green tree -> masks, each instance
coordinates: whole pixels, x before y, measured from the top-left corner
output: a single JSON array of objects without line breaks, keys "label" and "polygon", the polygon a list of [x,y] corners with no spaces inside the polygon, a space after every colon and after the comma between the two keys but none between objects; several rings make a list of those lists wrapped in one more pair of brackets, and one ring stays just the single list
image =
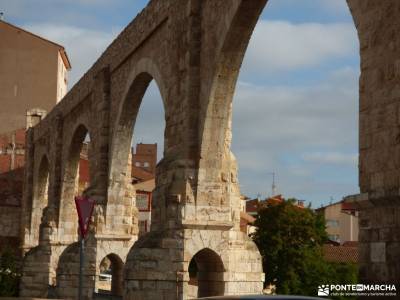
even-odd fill
[{"label": "green tree", "polygon": [[16,256],[13,253],[11,249],[7,249],[0,254],[0,296],[18,296],[18,288],[20,275]]},{"label": "green tree", "polygon": [[[263,265],[266,278],[266,283],[275,285],[277,294],[291,294],[315,296],[316,294],[318,285],[322,284],[347,283],[355,283],[356,280],[346,273],[346,267],[336,265],[325,262],[323,258],[322,245],[327,239],[325,228],[325,221],[323,216],[315,213],[309,208],[300,208],[294,204],[296,199],[290,199],[279,204],[268,204],[260,209],[254,225],[258,228],[252,237],[258,246],[263,258]],[[354,279],[354,282],[348,282]]]}]

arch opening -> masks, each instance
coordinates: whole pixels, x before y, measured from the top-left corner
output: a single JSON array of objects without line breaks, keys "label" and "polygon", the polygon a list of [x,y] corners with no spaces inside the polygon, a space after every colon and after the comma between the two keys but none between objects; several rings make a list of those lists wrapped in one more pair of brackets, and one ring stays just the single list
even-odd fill
[{"label": "arch opening", "polygon": [[[298,206],[303,206],[303,198],[315,207],[329,203],[332,196],[340,201],[344,196],[359,193],[357,181],[358,137],[357,115],[358,111],[359,42],[353,21],[345,1],[346,16],[340,21],[319,22],[295,19],[281,20],[268,13],[270,9],[280,12],[279,18],[283,18],[282,9],[276,9],[283,1],[269,0],[265,9],[266,1],[241,1],[221,48],[215,73],[203,126],[202,153],[203,165],[218,166],[209,172],[209,180],[224,185],[219,178],[221,170],[226,172],[230,169],[229,162],[235,162],[230,156],[231,146],[237,156],[240,172],[241,192],[255,202],[260,198],[281,201],[280,193],[285,198],[298,198]],[[246,208],[246,201],[241,201],[241,211]],[[275,43],[270,38],[271,34],[275,34]],[[254,44],[249,43],[252,36]],[[290,53],[299,49],[298,53]]]},{"label": "arch opening", "polygon": [[123,269],[124,265],[122,261],[117,254],[109,254],[101,260],[99,267],[99,274],[96,281],[96,292],[99,294],[111,295],[118,296],[122,296],[123,292]]},{"label": "arch opening", "polygon": [[[302,19],[296,14],[296,20],[289,12],[286,16],[279,0],[249,2],[242,1],[238,8],[222,44],[215,71],[202,131],[202,164],[224,168],[224,162],[229,161],[229,151],[233,149],[239,164],[239,178],[243,191],[254,197],[259,193],[263,196],[271,196],[271,188],[257,188],[255,182],[263,180],[263,186],[267,182],[272,185],[272,171],[281,182],[287,178],[307,177],[305,163],[312,168],[313,174],[317,174],[323,165],[325,174],[309,178],[307,190],[329,185],[319,180],[334,173],[331,167],[335,161],[340,168],[351,163],[350,183],[342,182],[340,178],[329,177],[335,181],[331,185],[343,187],[347,194],[357,193],[357,158],[358,150],[357,113],[359,62],[359,42],[352,17],[345,1],[340,7],[342,16],[337,21],[332,13],[325,11],[325,15],[332,17],[324,24],[320,17],[307,14]],[[320,191],[319,197],[340,199],[343,194],[336,193],[328,195]],[[218,181],[219,173],[210,171],[206,177],[211,181]],[[299,180],[280,184],[294,187]],[[316,196],[312,199],[307,199],[307,193],[301,193],[302,199],[318,201]],[[241,25],[248,19],[245,28]],[[315,181],[321,184],[310,185]],[[276,36],[275,42],[270,36]],[[316,42],[319,37],[322,43]],[[298,53],[292,53],[298,48]],[[301,6],[301,1],[296,5]]]},{"label": "arch opening", "polygon": [[133,71],[132,79],[128,86],[118,117],[112,147],[112,158],[110,172],[110,182],[115,185],[111,187],[108,199],[116,205],[121,204],[119,195],[123,194],[127,196],[132,204],[132,220],[133,232],[137,232],[141,236],[150,231],[152,220],[152,209],[156,193],[156,186],[159,164],[163,157],[165,126],[165,104],[162,85],[160,86],[159,75],[154,66],[152,74],[146,71],[142,72]]},{"label": "arch opening", "polygon": [[223,277],[225,269],[222,261],[219,255],[210,249],[205,248],[194,255],[189,264],[188,270],[189,274],[189,298],[217,296],[224,295],[225,286]]},{"label": "arch opening", "polygon": [[35,188],[33,201],[32,206],[32,213],[33,219],[31,223],[31,233],[33,233],[33,238],[34,244],[38,245],[37,244],[39,240],[39,229],[43,216],[44,210],[49,204],[49,199],[48,195],[49,191],[49,162],[47,156],[43,156],[40,163],[38,171],[37,171]]},{"label": "arch opening", "polygon": [[64,169],[63,182],[59,222],[62,223],[63,232],[62,239],[69,242],[77,241],[78,236],[77,232],[78,228],[78,217],[75,211],[75,205],[74,198],[77,196],[83,195],[90,185],[90,159],[91,143],[89,131],[85,125],[79,125],[75,130],[70,142],[70,146],[68,147],[67,160]]}]

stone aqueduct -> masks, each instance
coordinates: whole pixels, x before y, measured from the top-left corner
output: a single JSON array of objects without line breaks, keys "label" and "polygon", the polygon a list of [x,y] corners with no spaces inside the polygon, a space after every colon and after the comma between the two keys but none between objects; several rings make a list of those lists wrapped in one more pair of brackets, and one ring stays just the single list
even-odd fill
[{"label": "stone aqueduct", "polygon": [[[239,230],[240,206],[236,161],[230,149],[232,99],[240,67],[252,32],[267,0],[153,0],[124,30],[66,96],[39,124],[27,131],[27,163],[23,213],[23,247],[26,252],[21,287],[21,296],[46,296],[51,290],[64,298],[76,296],[78,264],[76,216],[73,202],[80,146],[87,132],[91,136],[90,162],[90,185],[84,193],[96,199],[95,213],[87,242],[87,260],[85,266],[85,296],[90,299],[101,260],[109,254],[125,262],[124,275],[120,266],[119,276],[124,276],[124,286],[114,287],[126,299],[186,299],[196,294],[188,284],[188,262],[196,255],[200,295],[259,293],[262,288],[263,275],[260,255],[254,243]],[[400,156],[400,2],[396,0],[347,0],[359,35],[361,62],[360,93],[360,135],[359,182],[361,194],[353,198],[360,206],[361,279],[365,282],[398,282],[400,275],[400,200],[399,192]],[[133,129],[142,97],[152,78],[156,81],[163,99],[166,121],[164,158],[158,165],[152,213],[152,226],[149,234],[137,240],[138,224],[133,191],[129,182],[128,160]]]}]

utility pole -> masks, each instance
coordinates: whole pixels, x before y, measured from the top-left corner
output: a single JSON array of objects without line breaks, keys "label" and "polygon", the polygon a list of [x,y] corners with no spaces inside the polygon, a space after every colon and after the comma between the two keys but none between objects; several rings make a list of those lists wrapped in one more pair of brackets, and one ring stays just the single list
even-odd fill
[{"label": "utility pole", "polygon": [[13,132],[11,136],[11,157],[10,166],[10,170],[14,170],[15,169],[16,153],[16,132]]},{"label": "utility pole", "polygon": [[79,280],[78,295],[78,299],[81,300],[83,299],[83,294],[82,296],[83,288],[83,281],[84,263],[85,265],[84,258],[85,258],[84,254],[84,250],[85,244],[84,238],[80,233],[79,238],[79,246],[80,244],[79,251],[80,256],[79,273]]}]

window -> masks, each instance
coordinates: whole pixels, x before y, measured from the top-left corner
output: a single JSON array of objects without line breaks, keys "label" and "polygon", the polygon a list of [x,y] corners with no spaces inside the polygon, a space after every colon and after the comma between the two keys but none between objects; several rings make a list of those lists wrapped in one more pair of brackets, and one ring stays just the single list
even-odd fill
[{"label": "window", "polygon": [[150,199],[151,193],[145,192],[137,192],[136,197],[136,205],[139,211],[149,211],[150,209]]},{"label": "window", "polygon": [[142,166],[141,165],[141,163],[139,162],[135,162],[135,166],[138,167]]},{"label": "window", "polygon": [[150,166],[149,162],[144,162],[144,167],[149,167]]},{"label": "window", "polygon": [[339,227],[339,221],[337,220],[327,219],[326,221],[326,225],[329,227]]},{"label": "window", "polygon": [[332,241],[338,242],[340,241],[339,236],[340,235],[335,234],[333,235],[328,235],[328,239]]}]

